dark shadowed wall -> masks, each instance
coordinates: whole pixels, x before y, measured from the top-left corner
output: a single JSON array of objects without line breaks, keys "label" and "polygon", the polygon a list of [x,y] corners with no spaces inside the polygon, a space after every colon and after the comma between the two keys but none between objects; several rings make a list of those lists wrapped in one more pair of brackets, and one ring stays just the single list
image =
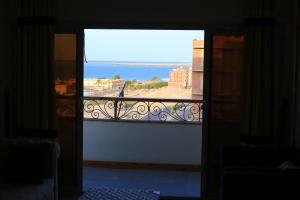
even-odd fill
[{"label": "dark shadowed wall", "polygon": [[[132,1],[112,1],[90,0],[56,0],[56,15],[58,22],[58,30],[75,30],[83,26],[94,26],[98,24],[114,25],[115,24],[125,27],[129,24],[133,24],[158,26],[198,24],[207,28],[214,27],[238,26],[242,25],[247,13],[246,1],[236,0],[229,0],[225,1],[219,0],[199,0],[177,1],[172,0]],[[277,32],[278,42],[276,45],[278,56],[277,64],[279,64],[280,81],[281,86],[280,99],[289,101],[292,91],[290,91],[291,85],[292,70],[290,69],[295,59],[295,37],[294,33],[295,29],[294,3],[296,0],[287,1],[285,0],[277,0],[276,17],[280,25]],[[3,92],[6,87],[10,89],[10,93],[13,93],[11,85],[14,80],[11,79],[14,73],[15,60],[14,57],[16,51],[15,44],[16,39],[15,37],[17,9],[19,5],[13,0],[7,0],[0,7],[0,22],[1,26],[0,35],[0,93],[0,137],[3,136],[4,125],[3,102]],[[289,132],[292,125],[288,123],[282,126],[282,130]],[[283,112],[283,116],[292,116],[287,108],[287,114]],[[215,143],[221,143],[222,138],[216,138]],[[227,136],[226,140],[231,140]],[[300,145],[300,136],[298,141]],[[77,152],[69,152],[74,154]]]},{"label": "dark shadowed wall", "polygon": [[66,21],[77,23],[78,22],[85,24],[89,24],[99,22],[134,22],[151,23],[156,22],[160,23],[169,22],[177,23],[190,22],[199,22],[199,25],[210,24],[235,24],[242,23],[244,15],[244,2],[237,0],[230,0],[226,1],[214,0],[207,1],[201,0],[191,0],[186,2],[180,1],[173,1],[169,0],[159,1],[155,0],[149,1],[105,1],[91,0],[81,1],[63,0],[57,2],[57,16],[62,23]]},{"label": "dark shadowed wall", "polygon": [[13,52],[15,52],[14,46],[15,44],[15,38],[12,36],[15,34],[16,26],[16,18],[17,12],[13,5],[15,0],[10,1],[6,1],[1,3],[0,10],[0,138],[5,135],[5,118],[6,118],[4,110],[5,110],[4,101],[5,97],[4,94],[6,89],[10,88],[10,79],[13,69],[15,65],[15,60],[13,56]]}]

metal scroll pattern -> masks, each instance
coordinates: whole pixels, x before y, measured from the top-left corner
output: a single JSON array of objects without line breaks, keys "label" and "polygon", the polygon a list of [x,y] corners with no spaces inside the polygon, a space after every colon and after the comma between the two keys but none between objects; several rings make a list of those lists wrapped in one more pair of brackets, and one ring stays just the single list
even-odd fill
[{"label": "metal scroll pattern", "polygon": [[130,99],[122,100],[121,98],[117,99],[109,99],[105,98],[105,99],[98,98],[96,99],[84,99],[83,102],[84,119],[107,120],[129,120],[150,121],[173,122],[190,122],[197,123],[202,122],[202,101],[192,101],[190,102],[177,100],[175,101],[153,101],[140,99],[128,100]]}]

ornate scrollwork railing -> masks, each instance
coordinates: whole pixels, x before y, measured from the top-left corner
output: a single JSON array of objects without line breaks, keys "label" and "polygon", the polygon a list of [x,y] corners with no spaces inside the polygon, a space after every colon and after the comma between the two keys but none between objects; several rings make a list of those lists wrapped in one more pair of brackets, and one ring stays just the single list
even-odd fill
[{"label": "ornate scrollwork railing", "polygon": [[148,121],[171,122],[179,122],[202,123],[202,114],[203,100],[177,99],[163,99],[141,98],[131,98],[109,97],[83,97],[83,105],[84,117],[85,119],[102,120],[127,120]]}]

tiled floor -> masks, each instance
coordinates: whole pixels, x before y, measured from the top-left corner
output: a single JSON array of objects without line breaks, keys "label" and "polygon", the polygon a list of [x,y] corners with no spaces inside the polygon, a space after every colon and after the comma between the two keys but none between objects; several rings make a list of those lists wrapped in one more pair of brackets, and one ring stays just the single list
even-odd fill
[{"label": "tiled floor", "polygon": [[153,190],[160,191],[161,196],[196,197],[200,197],[200,172],[171,171],[145,170],[118,169],[94,168],[88,167],[84,167],[83,174],[84,183],[83,181],[84,190],[91,186],[107,187],[122,188],[139,189],[148,190]]}]

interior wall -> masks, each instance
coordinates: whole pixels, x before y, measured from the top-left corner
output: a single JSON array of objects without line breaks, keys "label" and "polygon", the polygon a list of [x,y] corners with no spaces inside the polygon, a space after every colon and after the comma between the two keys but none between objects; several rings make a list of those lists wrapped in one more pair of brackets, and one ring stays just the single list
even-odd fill
[{"label": "interior wall", "polygon": [[10,89],[10,79],[14,65],[14,60],[13,55],[15,42],[13,36],[15,33],[15,29],[16,10],[13,6],[15,0],[10,1],[6,1],[1,3],[0,10],[0,23],[1,27],[0,36],[0,71],[1,69],[0,78],[0,138],[5,136],[5,118],[6,118],[4,110],[5,110],[4,101],[5,96],[4,95],[6,89]]},{"label": "interior wall", "polygon": [[242,23],[244,15],[244,1],[236,0],[229,0],[225,1],[217,0],[204,1],[194,0],[190,0],[186,2],[168,0],[160,1],[156,0],[140,1],[134,1],[130,0],[124,1],[110,1],[88,0],[84,1],[62,0],[57,2],[57,17],[61,23],[66,23],[74,22],[74,24],[80,22],[83,24],[93,24],[99,22],[136,22],[151,23],[156,22],[161,23],[165,22],[172,23],[196,22],[200,25],[213,24],[238,24]]},{"label": "interior wall", "polygon": [[297,0],[290,0],[288,4],[285,0],[277,0],[276,13],[275,17],[278,23],[277,35],[278,37],[277,43],[278,53],[278,60],[279,70],[278,74],[280,74],[279,79],[280,85],[280,98],[282,110],[281,119],[281,131],[284,135],[283,138],[286,145],[290,146],[294,146],[300,147],[300,127],[299,123],[300,115],[300,103],[297,99],[297,97],[300,92],[300,81],[296,79],[300,74],[295,72],[295,67],[299,61],[299,53],[297,53],[297,49],[300,44],[297,44],[297,31],[299,31],[299,26],[297,20]]},{"label": "interior wall", "polygon": [[[95,25],[98,23],[126,23],[131,22],[154,23],[162,24],[169,23],[179,24],[188,22],[203,25],[227,25],[242,24],[245,12],[244,5],[246,1],[234,0],[229,0],[225,1],[219,0],[190,0],[185,2],[181,1],[178,2],[169,0],[159,1],[155,0],[149,1],[110,1],[88,0],[83,1],[77,0],[56,0],[57,9],[56,14],[60,27],[77,28],[83,25]],[[0,7],[0,22],[1,26],[0,37],[0,71],[0,137],[3,136],[4,123],[3,92],[5,87],[12,89],[10,79],[14,72],[14,46],[15,40],[14,36],[15,32],[15,19],[17,15],[17,8],[12,8],[12,5],[16,5],[17,0],[3,1]],[[292,74],[290,69],[292,62],[295,42],[293,33],[295,25],[292,19],[291,8],[293,5],[284,0],[277,0],[279,3],[277,13],[283,28],[282,58],[280,62],[282,78],[283,92],[282,97],[290,98],[291,78]],[[300,145],[300,134],[296,134],[299,140]]]},{"label": "interior wall", "polygon": [[[245,14],[245,1],[237,0],[229,0],[225,1],[219,0],[190,0],[185,2],[181,1],[178,2],[170,0],[159,1],[155,0],[149,1],[133,1],[129,0],[125,1],[73,0],[56,0],[56,15],[58,22],[58,27],[76,30],[83,25],[90,25],[120,23],[125,23],[159,24],[159,25],[168,23],[172,24],[186,24],[190,23],[202,25],[209,27],[212,25],[238,25],[242,24]],[[12,8],[16,3],[17,0],[3,1],[0,7],[0,22],[1,26],[0,37],[0,71],[0,137],[3,136],[4,122],[3,92],[6,87],[11,89],[10,77],[13,76],[14,61],[15,41],[14,37],[16,24],[17,8]],[[293,33],[295,25],[293,20],[292,9],[293,4],[289,3],[285,0],[277,0],[278,4],[276,14],[283,28],[280,32],[282,33],[282,43],[279,43],[278,48],[282,47],[282,58],[279,62],[281,71],[278,73],[282,74],[281,79],[282,86],[281,97],[290,100],[292,95],[290,90],[292,73],[290,68],[292,65],[291,60],[295,59],[292,52],[295,52],[295,37]],[[296,135],[300,145],[300,133]],[[290,127],[286,126],[287,130]],[[290,0],[294,2],[297,0]]]},{"label": "interior wall", "polygon": [[166,0],[160,1],[156,0],[134,1],[136,0],[114,1],[87,0],[83,1],[77,0],[56,0],[56,15],[58,22],[57,30],[62,31],[75,31],[79,28],[95,28],[103,25],[106,27],[113,27],[121,25],[125,28],[130,25],[153,27],[157,26],[162,27],[178,27],[199,26],[208,29],[218,27],[225,28],[242,24],[245,16],[245,1],[235,0],[229,0],[225,1],[219,0],[191,0],[183,2],[183,1]]},{"label": "interior wall", "polygon": [[167,164],[199,165],[201,164],[202,142],[202,126],[200,125],[169,124],[151,123],[136,123],[114,122],[92,121],[84,121],[83,138],[83,160],[101,161],[120,162],[144,163]]},{"label": "interior wall", "polygon": [[[4,130],[5,130],[4,125],[4,88],[3,73],[0,73],[0,111],[1,109],[0,116],[0,138],[1,138],[5,135]],[[0,60],[3,60],[5,56],[5,49],[6,45],[0,45]],[[0,44],[4,44],[3,43],[5,37],[5,34],[1,31],[0,32]],[[5,70],[5,63],[0,62],[0,69],[1,71]],[[6,28],[5,24],[4,26],[1,24],[4,24],[2,20],[4,19],[1,16],[0,18],[0,23],[2,26],[2,27]],[[2,13],[2,9],[4,8],[0,8],[0,13]]]}]

